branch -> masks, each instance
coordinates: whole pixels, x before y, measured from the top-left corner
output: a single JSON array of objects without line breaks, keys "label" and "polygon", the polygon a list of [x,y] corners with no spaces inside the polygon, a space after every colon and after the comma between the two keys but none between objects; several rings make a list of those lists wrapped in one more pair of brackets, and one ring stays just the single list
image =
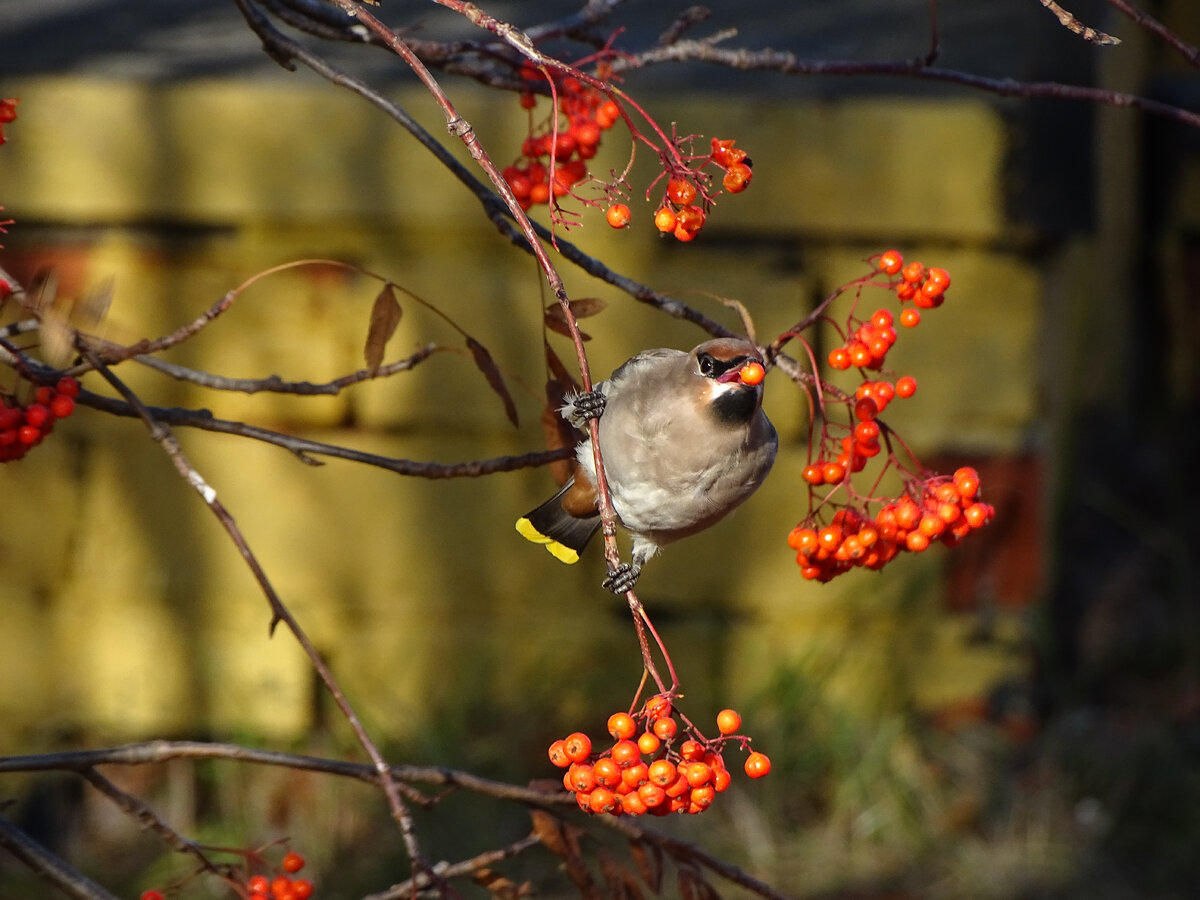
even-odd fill
[{"label": "branch", "polygon": [[249,566],[272,610],[271,632],[279,622],[285,623],[307,655],[326,688],[374,765],[393,817],[398,825],[414,870],[428,868],[416,839],[414,823],[382,755],[370,737],[324,660],[276,592],[231,515],[219,500],[215,492],[191,465],[169,429],[157,421],[136,395],[98,359],[83,340],[76,339],[76,348],[138,413],[145,423],[153,439],[161,445],[182,477],[199,493],[227,533]]},{"label": "branch", "polygon": [[[236,421],[217,418],[206,410],[143,406],[155,420],[165,425],[181,426],[244,437],[275,445],[290,451],[308,465],[321,465],[310,456],[326,456],[377,467],[403,475],[431,479],[477,477],[545,465],[572,456],[572,451],[567,448],[451,464],[424,462],[383,456],[286,434]],[[141,418],[138,407],[130,403],[82,390],[76,400],[79,404],[118,416]]]},{"label": "branch", "polygon": [[1119,44],[1120,39],[1085,25],[1076,17],[1053,0],[1038,0],[1042,5],[1053,13],[1062,25],[1085,40],[1101,46],[1109,46]]},{"label": "branch", "polygon": [[1009,78],[995,78],[926,65],[922,62],[804,61],[787,51],[718,48],[704,41],[688,40],[663,48],[655,48],[613,60],[613,71],[667,62],[698,61],[744,71],[769,71],[789,75],[828,76],[881,76],[906,77],[963,86],[1006,97],[1031,98],[1048,98],[1089,102],[1118,107],[1128,107],[1200,128],[1200,114],[1172,105],[1134,94],[1056,82],[1027,82]]},{"label": "branch", "polygon": [[116,896],[78,872],[57,856],[6,819],[0,816],[0,844],[24,864],[43,881],[52,885],[74,900],[120,900]]},{"label": "branch", "polygon": [[1185,42],[1160,22],[1145,12],[1134,7],[1124,0],[1109,0],[1110,4],[1131,19],[1138,25],[1151,33],[1178,52],[1192,66],[1200,67],[1200,48]]}]

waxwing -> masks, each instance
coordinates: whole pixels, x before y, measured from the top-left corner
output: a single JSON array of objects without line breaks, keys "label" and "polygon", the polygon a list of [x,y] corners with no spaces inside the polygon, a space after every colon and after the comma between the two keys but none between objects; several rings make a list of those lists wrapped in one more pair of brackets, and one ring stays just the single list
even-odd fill
[{"label": "waxwing", "polygon": [[[762,357],[752,342],[722,337],[701,344],[688,353],[671,348],[642,351],[623,364],[591,393],[571,396],[559,412],[576,428],[585,428],[587,419],[599,415],[599,439],[609,489],[618,521],[632,535],[632,561],[609,573],[603,585],[618,594],[632,588],[643,564],[665,544],[708,528],[738,506],[758,488],[772,467],[778,444],[777,433],[762,409]],[[577,446],[578,465],[573,475],[554,496],[516,522],[517,529],[526,539],[543,544],[559,560],[573,564],[600,524],[591,438]]]}]

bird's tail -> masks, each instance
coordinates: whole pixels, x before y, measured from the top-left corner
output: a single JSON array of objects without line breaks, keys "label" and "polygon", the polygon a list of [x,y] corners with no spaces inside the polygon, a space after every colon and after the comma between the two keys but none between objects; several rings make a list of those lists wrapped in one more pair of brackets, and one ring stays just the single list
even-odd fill
[{"label": "bird's tail", "polygon": [[575,483],[573,477],[552,497],[517,521],[516,530],[529,541],[543,544],[550,553],[564,563],[573,564],[578,561],[579,555],[601,523],[599,513],[584,517],[573,516],[564,509],[562,500]]}]

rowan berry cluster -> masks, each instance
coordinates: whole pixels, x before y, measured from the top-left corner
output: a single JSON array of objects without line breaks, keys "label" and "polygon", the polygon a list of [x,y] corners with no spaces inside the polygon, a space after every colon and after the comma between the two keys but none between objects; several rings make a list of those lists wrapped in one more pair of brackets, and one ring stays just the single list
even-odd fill
[{"label": "rowan berry cluster", "polygon": [[[530,132],[523,142],[520,158],[501,172],[522,209],[548,204],[552,198],[562,197],[588,177],[587,161],[596,155],[604,131],[610,129],[621,116],[619,105],[599,91],[585,84],[577,78],[550,72],[557,101],[557,112],[539,122],[531,121]],[[522,79],[535,81],[548,77],[528,62],[521,70]],[[531,111],[537,107],[538,97],[531,90],[520,93],[521,107]]]},{"label": "rowan berry cluster", "polygon": [[[948,477],[925,472],[895,433],[879,417],[894,399],[912,397],[918,385],[912,376],[874,378],[867,373],[883,372],[888,354],[897,341],[896,318],[888,309],[878,308],[865,321],[855,318],[852,311],[844,326],[842,342],[828,353],[827,363],[835,372],[856,368],[863,378],[851,395],[829,386],[821,402],[823,417],[820,437],[811,441],[815,458],[801,473],[809,489],[809,514],[787,536],[804,578],[825,582],[856,567],[880,569],[902,552],[920,552],[936,541],[950,546],[991,520],[995,510],[979,499],[979,478],[974,469],[963,467]],[[876,272],[851,283],[859,300],[865,287],[884,287],[900,300],[899,324],[910,329],[920,324],[921,310],[942,306],[951,276],[943,269],[905,262],[899,251],[890,250],[874,258]],[[906,492],[897,499],[859,494],[853,476],[865,470],[871,459],[883,455],[882,473],[871,476],[876,487],[889,467],[902,475]],[[831,422],[828,413],[837,400],[846,407],[846,423]],[[914,466],[910,471],[895,451],[901,446]],[[879,271],[888,276],[886,284],[876,281]]]},{"label": "rowan berry cluster", "polygon": [[661,232],[672,234],[677,240],[685,242],[694,240],[705,223],[713,200],[707,189],[712,179],[702,168],[710,163],[723,171],[722,186],[728,193],[740,193],[748,186],[753,174],[751,161],[744,150],[736,147],[733,139],[724,140],[713,138],[711,142],[711,152],[698,168],[678,173],[668,178],[664,194],[654,216],[655,227]]},{"label": "rowan berry cluster", "polygon": [[65,418],[73,413],[80,388],[78,380],[64,375],[54,387],[46,386],[37,387],[32,396],[32,402],[22,406],[15,397],[0,396],[0,463],[20,459],[49,434],[56,420]]},{"label": "rowan berry cluster", "polygon": [[952,477],[934,476],[910,486],[909,491],[898,499],[884,501],[873,517],[851,506],[838,508],[827,525],[820,525],[817,517],[813,516],[796,526],[788,536],[788,545],[797,552],[797,559],[803,578],[825,582],[855,567],[879,570],[903,551],[921,552],[937,541],[953,547],[971,532],[989,523],[994,515],[994,507],[978,499],[979,477],[973,468],[963,466]]},{"label": "rowan berry cluster", "polygon": [[306,878],[295,878],[291,877],[303,869],[306,861],[301,854],[294,852],[287,852],[279,865],[283,872],[272,877],[261,874],[250,877],[247,882],[248,900],[306,900],[314,895],[314,884]]},{"label": "rowan berry cluster", "polygon": [[[551,743],[548,754],[553,765],[566,769],[563,780],[566,789],[573,792],[581,811],[617,815],[638,815],[697,814],[709,808],[718,794],[726,790],[732,780],[721,754],[727,741],[735,741],[746,750],[750,739],[738,734],[742,717],[730,708],[717,715],[718,738],[706,739],[686,721],[682,734],[669,697],[661,695],[653,698],[635,715],[619,711],[608,718],[607,728],[615,743],[606,751],[594,754],[591,739],[580,731]],[[771,761],[765,754],[753,750],[747,756],[743,769],[751,779],[768,775]]]}]

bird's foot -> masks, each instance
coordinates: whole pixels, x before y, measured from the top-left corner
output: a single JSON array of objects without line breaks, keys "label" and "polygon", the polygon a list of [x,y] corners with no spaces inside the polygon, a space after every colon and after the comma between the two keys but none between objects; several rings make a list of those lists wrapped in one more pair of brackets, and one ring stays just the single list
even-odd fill
[{"label": "bird's foot", "polygon": [[572,396],[563,407],[562,414],[574,427],[583,428],[588,420],[599,418],[603,413],[606,403],[606,397],[601,391],[593,390]]},{"label": "bird's foot", "polygon": [[622,595],[633,589],[640,575],[640,566],[636,566],[629,563],[622,563],[614,570],[609,570],[608,576],[602,583],[602,587],[618,595]]}]

